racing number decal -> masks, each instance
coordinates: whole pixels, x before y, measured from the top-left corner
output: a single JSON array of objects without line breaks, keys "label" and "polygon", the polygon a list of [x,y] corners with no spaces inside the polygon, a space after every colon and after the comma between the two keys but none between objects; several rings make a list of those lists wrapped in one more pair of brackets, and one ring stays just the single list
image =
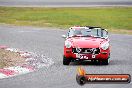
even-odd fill
[{"label": "racing number decal", "polygon": [[94,58],[92,59],[96,58],[96,55],[86,55],[76,54],[76,57],[82,59],[89,59],[92,58],[90,59]]},{"label": "racing number decal", "polygon": [[88,56],[82,55],[80,55],[80,59],[88,59]]}]

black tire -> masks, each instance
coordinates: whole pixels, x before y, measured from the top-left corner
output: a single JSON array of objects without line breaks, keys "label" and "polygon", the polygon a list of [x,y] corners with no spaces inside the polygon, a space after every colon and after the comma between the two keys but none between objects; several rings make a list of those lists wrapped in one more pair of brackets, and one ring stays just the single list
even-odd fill
[{"label": "black tire", "polygon": [[108,59],[106,60],[102,60],[102,65],[108,65],[109,63]]},{"label": "black tire", "polygon": [[102,61],[103,66],[104,65],[108,65],[109,64],[110,54],[109,52],[109,56],[108,59]]},{"label": "black tire", "polygon": [[65,57],[64,55],[63,58],[63,65],[69,65],[70,63],[70,59]]}]

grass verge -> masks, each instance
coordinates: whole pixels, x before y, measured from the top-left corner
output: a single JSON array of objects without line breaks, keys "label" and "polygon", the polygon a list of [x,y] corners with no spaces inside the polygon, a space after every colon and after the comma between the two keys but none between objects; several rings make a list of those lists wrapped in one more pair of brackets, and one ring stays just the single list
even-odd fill
[{"label": "grass verge", "polygon": [[102,7],[104,8],[99,7],[97,8],[93,7],[87,8],[38,8],[32,7],[28,8],[24,7],[0,7],[0,23],[13,24],[13,25],[26,26],[32,26],[43,27],[47,26],[48,27],[52,27],[67,28],[71,26],[78,25],[84,26],[88,25],[93,26],[100,26],[104,28],[106,28],[113,32],[118,33],[123,33],[132,34],[132,7],[112,7],[108,8]]},{"label": "grass verge", "polygon": [[0,49],[0,68],[2,68],[12,66],[17,66],[23,64],[25,61],[25,59],[21,57],[18,53],[13,52],[2,49]]}]

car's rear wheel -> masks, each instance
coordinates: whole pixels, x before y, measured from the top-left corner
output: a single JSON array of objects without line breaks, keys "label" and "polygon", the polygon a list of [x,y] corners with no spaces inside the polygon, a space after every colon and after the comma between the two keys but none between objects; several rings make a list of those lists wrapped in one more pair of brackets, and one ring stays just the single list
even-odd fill
[{"label": "car's rear wheel", "polygon": [[70,59],[65,57],[64,55],[63,58],[63,65],[69,65],[71,60]]}]

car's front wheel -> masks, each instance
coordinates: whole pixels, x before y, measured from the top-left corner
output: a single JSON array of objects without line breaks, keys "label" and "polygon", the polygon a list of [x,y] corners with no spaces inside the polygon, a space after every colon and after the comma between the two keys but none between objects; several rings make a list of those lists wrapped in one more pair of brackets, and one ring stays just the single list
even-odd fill
[{"label": "car's front wheel", "polygon": [[65,57],[64,55],[63,58],[63,65],[69,65],[70,63],[70,59]]},{"label": "car's front wheel", "polygon": [[103,66],[104,65],[108,65],[109,64],[110,56],[110,52],[109,55],[108,59],[102,61]]},{"label": "car's front wheel", "polygon": [[107,60],[103,60],[102,63],[104,65],[108,65],[109,63],[109,59],[105,59]]}]

